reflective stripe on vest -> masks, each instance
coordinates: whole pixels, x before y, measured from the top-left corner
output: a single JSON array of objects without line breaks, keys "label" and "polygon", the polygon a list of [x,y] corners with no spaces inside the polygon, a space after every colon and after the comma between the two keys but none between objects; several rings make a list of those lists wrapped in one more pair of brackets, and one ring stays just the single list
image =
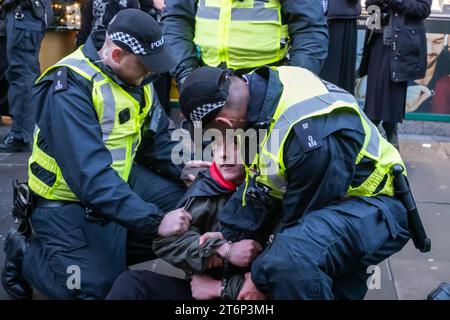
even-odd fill
[{"label": "reflective stripe on vest", "polygon": [[[334,93],[329,93],[324,95],[312,98],[289,107],[280,117],[275,123],[272,130],[278,130],[278,136],[284,139],[290,130],[292,125],[302,120],[306,117],[312,117],[317,114],[320,114],[328,108],[337,102],[340,101],[348,103],[348,108],[357,109],[356,102],[352,96],[348,94]],[[364,113],[361,113],[371,127],[371,133],[369,141],[366,147],[368,152],[375,158],[378,158],[379,138],[379,134],[377,128],[369,121]],[[276,153],[279,151],[271,149],[273,145],[281,147],[283,141],[278,141],[277,145],[271,143],[267,145],[267,151],[270,153]]]},{"label": "reflective stripe on vest", "polygon": [[[80,48],[72,54],[62,60],[54,66],[45,71],[38,81],[53,68],[65,66],[79,74],[93,83],[92,101],[102,130],[102,137],[105,147],[109,150],[112,160],[111,166],[123,180],[127,181],[135,154],[141,139],[141,126],[150,110],[152,103],[153,90],[150,84],[144,87],[146,105],[140,113],[140,104],[98,68],[86,59]],[[39,134],[39,128],[36,129],[34,140],[34,149],[29,161],[29,183],[32,190],[44,198],[55,200],[78,200],[70,189],[62,176],[60,168],[54,159],[38,147]],[[30,168],[37,165],[55,175],[55,182],[50,186],[36,176]],[[124,111],[129,114],[129,119],[122,124],[119,119],[118,114]]]},{"label": "reflective stripe on vest", "polygon": [[111,86],[107,83],[100,86],[101,93],[104,98],[103,116],[101,120],[101,123],[103,135],[103,141],[106,142],[109,137],[109,132],[112,132],[114,126],[116,114],[116,104],[112,90]]},{"label": "reflective stripe on vest", "polygon": [[235,69],[254,68],[266,64],[270,64],[282,60],[287,54],[289,36],[287,26],[282,24],[281,15],[281,6],[279,0],[260,1],[256,0],[245,0],[241,1],[229,0],[199,0],[197,7],[195,33],[194,41],[199,49],[203,62],[210,66],[217,66],[224,62],[228,68]]},{"label": "reflective stripe on vest", "polygon": [[[94,80],[100,81],[105,79],[101,73],[97,70],[92,67],[88,63],[86,60],[81,60],[70,58],[66,58],[68,59],[64,59],[59,63],[69,66],[71,66],[78,69],[78,73],[84,77],[87,78],[93,79],[95,75],[99,77]],[[40,78],[44,76],[45,72],[44,73]]]},{"label": "reflective stripe on vest", "polygon": [[[260,147],[260,152],[251,167],[259,173],[255,180],[269,187],[271,195],[281,199],[286,191],[287,181],[285,166],[283,161],[284,145],[287,138],[294,125],[305,119],[327,114],[337,109],[346,109],[359,115],[366,134],[364,144],[356,160],[356,165],[364,157],[371,158],[376,164],[375,169],[360,186],[354,188],[350,187],[346,195],[351,196],[359,195],[366,196],[371,196],[379,194],[393,195],[392,178],[390,171],[392,165],[398,163],[404,165],[397,150],[381,137],[377,129],[359,108],[354,98],[350,94],[341,92],[330,92],[317,95],[306,99],[290,106],[284,104],[284,101],[291,101],[286,95],[296,91],[290,80],[299,83],[306,70],[299,68],[283,67],[277,69],[285,89],[283,93],[274,116],[274,121],[270,127],[270,131],[266,136]],[[324,86],[321,82],[317,77],[317,86]],[[385,179],[385,185],[381,187],[382,180]],[[248,174],[252,175],[252,170],[248,170]],[[283,75],[284,71],[291,76]]]},{"label": "reflective stripe on vest", "polygon": [[[265,1],[254,1],[252,8],[231,8],[231,21],[278,21],[279,17],[277,8],[265,8]],[[214,20],[218,20],[220,16],[220,7],[214,7],[206,6],[206,0],[200,0],[198,4],[197,13],[197,17]]]}]

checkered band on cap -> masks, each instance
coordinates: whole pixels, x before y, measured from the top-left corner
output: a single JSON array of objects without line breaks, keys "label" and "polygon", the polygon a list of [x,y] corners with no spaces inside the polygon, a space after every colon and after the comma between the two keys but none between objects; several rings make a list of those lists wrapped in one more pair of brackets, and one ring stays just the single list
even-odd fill
[{"label": "checkered band on cap", "polygon": [[212,111],[225,105],[225,101],[219,101],[221,102],[211,103],[213,104],[209,103],[203,105],[196,108],[191,112],[190,117],[192,122],[199,121],[201,121],[203,118],[205,116]]},{"label": "checkered band on cap", "polygon": [[126,33],[122,32],[116,32],[109,35],[109,36],[112,41],[118,41],[123,43],[130,47],[134,54],[139,55],[146,55],[147,53],[137,39]]}]

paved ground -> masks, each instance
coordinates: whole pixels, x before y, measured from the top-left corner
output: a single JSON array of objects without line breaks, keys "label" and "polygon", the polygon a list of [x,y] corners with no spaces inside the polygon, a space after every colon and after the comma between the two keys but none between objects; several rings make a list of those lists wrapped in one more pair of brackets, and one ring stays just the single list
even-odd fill
[{"label": "paved ground", "polygon": [[[402,154],[406,162],[413,191],[424,223],[429,235],[432,239],[432,251],[426,254],[422,254],[415,250],[411,242],[399,253],[380,264],[380,289],[371,289],[365,299],[424,299],[428,293],[442,281],[450,281],[450,164],[450,138],[439,137],[402,135],[400,141]],[[16,178],[23,181],[26,177],[28,154],[0,154],[0,248],[3,248],[3,241],[7,231],[12,224],[12,220],[8,214],[11,204],[11,181]],[[164,273],[173,274],[175,271],[162,262],[139,265],[135,268],[152,268]],[[9,298],[0,286],[0,300]],[[0,138],[7,132],[8,127],[0,127]],[[4,254],[0,249],[0,270],[3,266]]]}]

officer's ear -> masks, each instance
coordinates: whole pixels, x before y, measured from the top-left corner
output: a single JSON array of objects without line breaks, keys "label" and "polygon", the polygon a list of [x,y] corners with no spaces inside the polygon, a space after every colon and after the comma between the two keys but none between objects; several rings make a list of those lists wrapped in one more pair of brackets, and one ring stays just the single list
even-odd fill
[{"label": "officer's ear", "polygon": [[120,64],[121,60],[124,55],[125,51],[124,53],[123,49],[117,47],[112,49],[111,50],[111,57],[112,61],[116,64]]},{"label": "officer's ear", "polygon": [[231,129],[233,128],[233,124],[231,120],[225,117],[224,117],[219,116],[215,118],[214,121],[216,125],[216,127],[220,128]]}]

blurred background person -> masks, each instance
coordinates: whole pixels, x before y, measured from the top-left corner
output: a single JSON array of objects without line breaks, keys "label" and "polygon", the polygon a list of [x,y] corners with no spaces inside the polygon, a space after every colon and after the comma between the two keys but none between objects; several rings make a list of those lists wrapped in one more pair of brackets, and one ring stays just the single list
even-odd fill
[{"label": "blurred background person", "polygon": [[83,0],[81,8],[81,24],[76,43],[77,47],[84,44],[92,31],[102,30],[105,32],[108,24],[118,11],[128,8],[133,8],[140,9],[139,0]]},{"label": "blurred background person", "polygon": [[322,78],[340,87],[353,94],[355,83],[355,78],[357,38],[357,19],[361,13],[361,4],[359,0],[324,0],[324,7],[327,19],[329,32],[329,38],[328,55],[320,74]]},{"label": "blurred background person", "polygon": [[367,90],[364,111],[376,126],[382,123],[388,141],[398,148],[397,124],[402,122],[405,111],[407,87],[408,81],[422,78],[426,73],[427,60],[425,30],[423,20],[427,18],[431,12],[431,0],[366,0],[366,7],[376,4],[381,10],[377,18],[382,27],[367,30],[360,70],[360,77],[367,75]]},{"label": "blurred background person", "polygon": [[6,17],[3,13],[0,17],[0,124],[2,124],[2,116],[8,114],[8,108],[9,110],[8,103],[7,95],[8,89],[8,83],[6,79],[6,72],[8,65],[7,61],[6,48]]},{"label": "blurred background person", "polygon": [[13,0],[2,6],[2,14],[6,19],[6,50],[8,63],[8,67],[6,73],[6,79],[9,85],[8,92],[8,98],[9,112],[12,117],[12,125],[10,131],[0,145],[0,153],[5,153],[31,151],[31,145],[34,126],[34,112],[30,108],[31,89],[40,72],[39,55],[41,43],[45,33],[46,28],[50,23],[52,15],[51,0]]}]

